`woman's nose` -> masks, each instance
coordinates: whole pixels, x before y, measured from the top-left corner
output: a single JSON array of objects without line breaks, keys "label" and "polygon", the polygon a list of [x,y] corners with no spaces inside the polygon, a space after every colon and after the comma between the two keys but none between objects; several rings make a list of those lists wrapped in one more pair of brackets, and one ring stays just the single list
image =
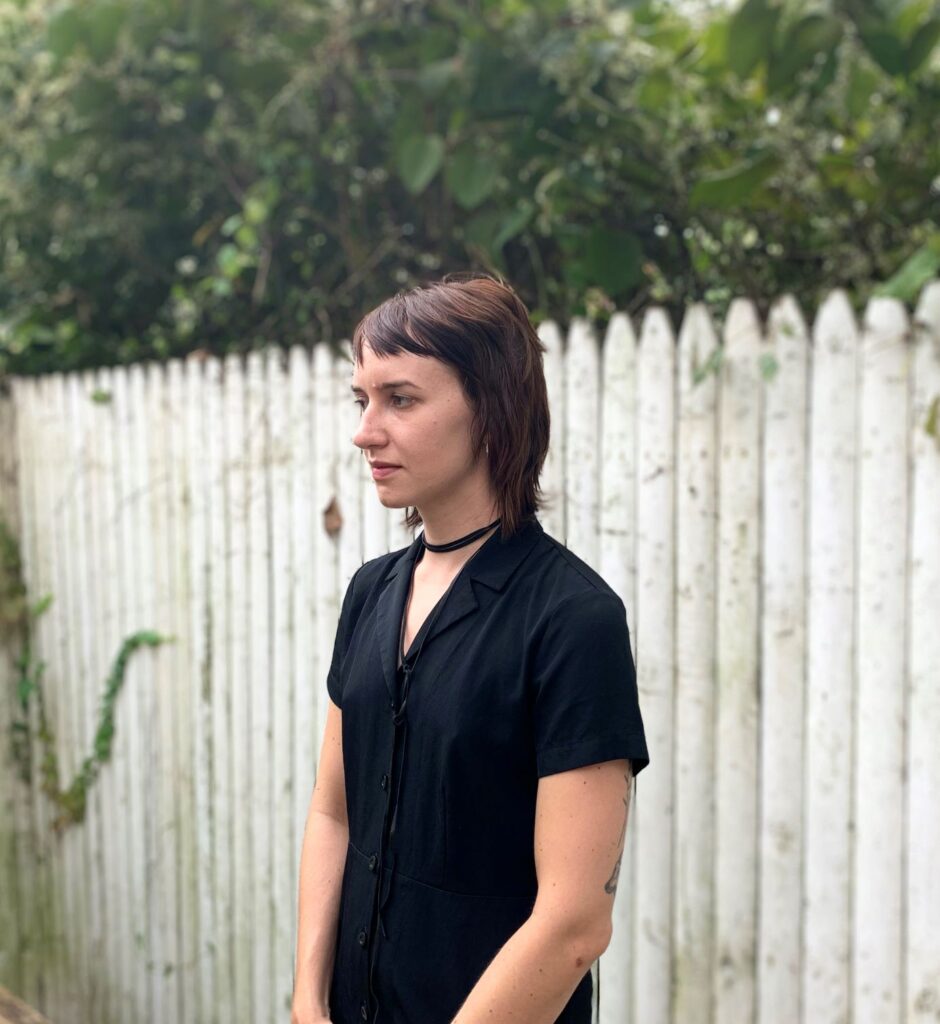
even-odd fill
[{"label": "woman's nose", "polygon": [[377,414],[372,411],[372,407],[367,406],[362,412],[355,432],[352,439],[353,443],[361,449],[365,450],[372,447],[381,446],[384,442],[384,432],[381,427]]}]

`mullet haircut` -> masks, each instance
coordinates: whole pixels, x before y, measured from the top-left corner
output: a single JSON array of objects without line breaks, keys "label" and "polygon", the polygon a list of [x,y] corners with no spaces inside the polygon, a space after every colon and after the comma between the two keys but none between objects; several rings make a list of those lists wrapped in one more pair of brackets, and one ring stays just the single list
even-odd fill
[{"label": "mullet haircut", "polygon": [[[532,325],[526,307],[511,287],[489,275],[446,275],[442,280],[393,295],[366,315],[355,328],[351,344],[354,361],[360,364],[366,343],[380,357],[406,352],[433,357],[454,369],[474,414],[470,438],[475,459],[488,443],[489,473],[496,493],[502,533],[507,537],[546,503],[538,482],[549,444],[550,418],[543,364],[545,348]],[[405,525],[413,531],[422,521],[416,508],[406,509]]]}]

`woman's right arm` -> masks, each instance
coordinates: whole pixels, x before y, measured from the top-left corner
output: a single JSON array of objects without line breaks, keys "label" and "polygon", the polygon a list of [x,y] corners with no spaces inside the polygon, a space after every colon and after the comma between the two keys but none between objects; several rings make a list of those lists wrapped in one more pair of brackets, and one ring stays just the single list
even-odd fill
[{"label": "woman's right arm", "polygon": [[329,1020],[328,998],[335,957],[341,891],[349,834],[343,768],[341,710],[330,699],[318,771],[308,811],[301,854],[300,868],[296,962],[291,1024],[313,1024]]}]

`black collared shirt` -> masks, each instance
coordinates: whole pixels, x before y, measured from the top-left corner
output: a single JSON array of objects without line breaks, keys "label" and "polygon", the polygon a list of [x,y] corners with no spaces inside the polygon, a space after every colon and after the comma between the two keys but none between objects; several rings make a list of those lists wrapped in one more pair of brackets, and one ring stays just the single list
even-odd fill
[{"label": "black collared shirt", "polygon": [[[624,604],[602,578],[530,518],[508,539],[498,528],[470,558],[419,631],[401,668],[398,663],[401,622],[421,537],[406,548],[366,562],[353,576],[344,598],[328,680],[329,697],[343,710],[342,735],[349,831],[330,1004],[332,1024],[449,1024],[494,956],[531,914],[537,891],[533,830],[539,777],[617,758],[631,759],[635,774],[649,763]],[[591,1024],[592,979],[588,969],[556,1024]]]}]

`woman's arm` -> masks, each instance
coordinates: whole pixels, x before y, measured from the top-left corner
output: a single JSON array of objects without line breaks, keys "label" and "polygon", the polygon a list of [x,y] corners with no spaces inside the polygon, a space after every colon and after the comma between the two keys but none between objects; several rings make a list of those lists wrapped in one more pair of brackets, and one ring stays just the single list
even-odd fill
[{"label": "woman's arm", "polygon": [[349,836],[343,768],[341,710],[330,700],[317,777],[307,814],[300,864],[297,943],[291,1024],[312,1024],[329,1018],[328,999],[335,957],[341,890]]},{"label": "woman's arm", "polygon": [[625,839],[632,774],[629,760],[618,759],[541,777],[536,805],[535,846],[538,892],[531,916],[507,941],[467,997],[452,1024],[554,1024],[582,978],[607,947],[612,931],[612,911]]}]

